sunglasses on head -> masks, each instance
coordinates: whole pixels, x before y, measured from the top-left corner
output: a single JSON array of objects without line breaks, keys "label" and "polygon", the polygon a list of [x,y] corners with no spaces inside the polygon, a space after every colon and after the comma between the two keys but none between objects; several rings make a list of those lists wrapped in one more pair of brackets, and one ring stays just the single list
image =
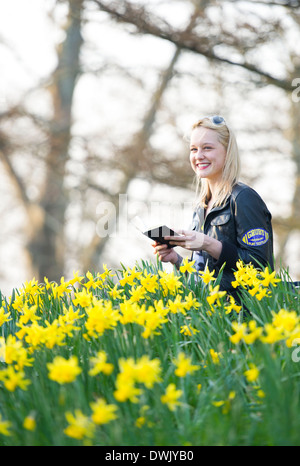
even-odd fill
[{"label": "sunglasses on head", "polygon": [[225,119],[221,116],[219,115],[216,115],[212,116],[207,116],[202,119],[208,119],[215,125],[226,125]]}]

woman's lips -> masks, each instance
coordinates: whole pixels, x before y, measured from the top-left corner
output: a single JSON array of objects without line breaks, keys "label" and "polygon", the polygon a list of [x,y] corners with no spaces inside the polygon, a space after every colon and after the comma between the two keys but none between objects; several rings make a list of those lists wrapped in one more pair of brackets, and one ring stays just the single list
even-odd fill
[{"label": "woman's lips", "polygon": [[210,164],[211,163],[200,163],[202,164],[197,164],[196,166],[199,170],[203,170],[207,168]]}]

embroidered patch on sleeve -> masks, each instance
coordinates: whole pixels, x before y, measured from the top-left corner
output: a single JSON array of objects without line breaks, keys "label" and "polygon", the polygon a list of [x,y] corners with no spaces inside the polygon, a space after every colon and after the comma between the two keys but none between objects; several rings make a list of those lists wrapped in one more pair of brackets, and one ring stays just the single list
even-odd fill
[{"label": "embroidered patch on sleeve", "polygon": [[266,243],[269,239],[269,234],[266,230],[262,229],[253,229],[246,232],[242,238],[242,241],[246,244],[252,246],[260,246]]}]

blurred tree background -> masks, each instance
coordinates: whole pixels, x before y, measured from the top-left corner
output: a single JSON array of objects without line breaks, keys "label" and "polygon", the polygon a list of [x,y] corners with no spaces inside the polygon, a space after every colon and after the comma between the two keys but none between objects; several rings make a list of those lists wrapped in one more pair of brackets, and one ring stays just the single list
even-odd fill
[{"label": "blurred tree background", "polygon": [[193,179],[185,137],[193,122],[203,115],[222,113],[237,135],[243,165],[242,180],[250,184],[263,196],[273,215],[277,265],[288,266],[294,279],[300,279],[300,63],[299,49],[300,29],[300,5],[298,0],[120,0],[29,0],[12,0],[8,5],[0,4],[0,210],[2,222],[0,237],[0,289],[31,278],[57,280],[75,270],[100,270],[104,262],[110,267],[118,267],[121,262],[132,265],[136,259],[153,257],[149,241],[130,226],[130,218],[137,214],[147,221],[156,208],[157,221],[166,221],[166,211],[174,209],[173,227],[185,227],[194,200]]}]

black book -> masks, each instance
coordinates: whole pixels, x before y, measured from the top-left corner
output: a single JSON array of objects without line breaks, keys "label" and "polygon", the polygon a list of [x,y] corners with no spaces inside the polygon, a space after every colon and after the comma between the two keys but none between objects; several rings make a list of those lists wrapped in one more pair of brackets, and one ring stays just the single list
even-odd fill
[{"label": "black book", "polygon": [[165,240],[164,237],[167,236],[180,236],[175,231],[164,225],[149,230],[142,233],[151,239],[162,244],[166,244],[171,248],[176,247],[173,245],[169,245],[169,240]]}]

